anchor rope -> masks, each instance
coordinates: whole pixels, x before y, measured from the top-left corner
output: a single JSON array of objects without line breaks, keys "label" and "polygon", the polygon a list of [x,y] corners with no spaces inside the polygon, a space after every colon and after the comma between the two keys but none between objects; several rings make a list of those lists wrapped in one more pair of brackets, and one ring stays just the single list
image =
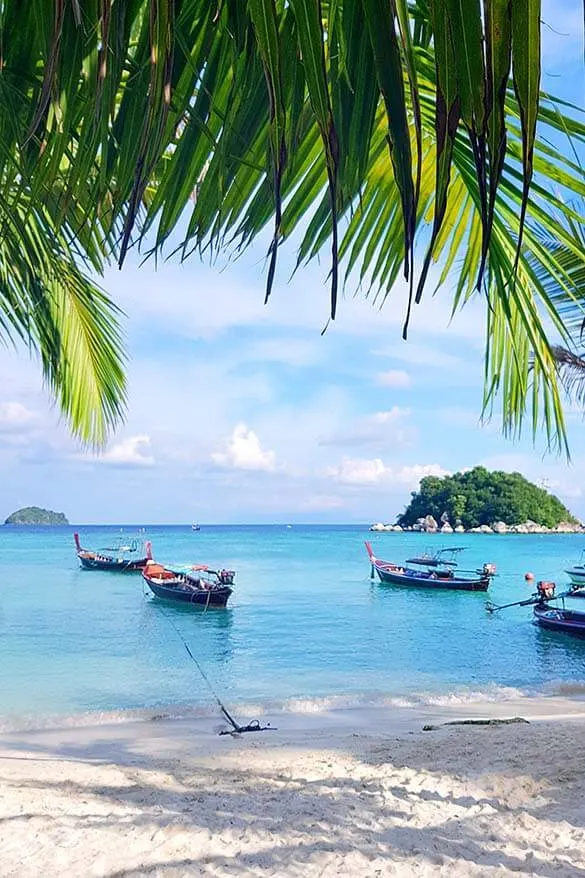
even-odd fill
[{"label": "anchor rope", "polygon": [[[181,641],[188,655],[194,663],[214,698],[222,714],[232,727],[233,731],[221,730],[218,734],[223,735],[236,733],[240,734],[245,732],[275,730],[269,723],[265,726],[261,726],[259,720],[255,719],[244,725],[238,724],[221,700],[205,671],[200,663],[193,653],[186,639],[172,618],[163,607],[159,605],[159,609],[174,629]],[[144,588],[144,581],[142,587],[143,596],[146,600],[148,596]]]}]

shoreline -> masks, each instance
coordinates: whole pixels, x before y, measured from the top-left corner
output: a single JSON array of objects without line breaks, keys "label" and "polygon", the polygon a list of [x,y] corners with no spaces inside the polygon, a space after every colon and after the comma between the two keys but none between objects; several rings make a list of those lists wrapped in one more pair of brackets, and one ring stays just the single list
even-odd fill
[{"label": "shoreline", "polygon": [[[258,701],[233,701],[224,695],[222,700],[230,714],[242,723],[257,719],[261,722],[285,723],[287,718],[314,718],[317,723],[320,718],[364,715],[377,726],[377,717],[395,717],[402,725],[412,718],[430,722],[441,716],[460,718],[469,709],[475,717],[484,709],[488,717],[499,717],[512,710],[526,710],[534,717],[553,718],[562,704],[569,716],[579,712],[579,704],[585,712],[585,680],[565,680],[560,678],[550,681],[542,688],[523,688],[495,683],[474,687],[468,686],[420,690],[397,693],[366,690],[324,694],[294,695],[282,700],[272,698]],[[50,713],[0,713],[0,737],[17,734],[23,735],[74,729],[94,728],[165,721],[222,724],[228,724],[212,698],[204,703],[160,703],[147,706],[118,707]]]},{"label": "shoreline", "polygon": [[[265,715],[278,729],[234,737],[217,735],[218,718],[161,719],[1,734],[0,861],[3,876],[56,878],[63,875],[114,878],[137,876],[324,876],[464,876],[468,878],[521,874],[567,878],[585,873],[585,802],[582,792],[585,779],[585,702],[554,696],[417,708],[342,709],[316,713]],[[443,725],[458,719],[516,717],[529,721],[504,725]]]}]

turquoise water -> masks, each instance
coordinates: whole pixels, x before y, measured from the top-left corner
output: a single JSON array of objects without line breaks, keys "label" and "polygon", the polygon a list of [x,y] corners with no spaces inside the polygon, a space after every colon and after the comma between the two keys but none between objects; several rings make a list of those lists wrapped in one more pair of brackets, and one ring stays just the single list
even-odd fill
[{"label": "turquoise water", "polygon": [[[416,534],[368,534],[366,527],[275,526],[213,527],[194,532],[188,527],[149,527],[156,559],[176,563],[214,563],[237,570],[236,587],[227,610],[200,611],[163,604],[145,595],[141,576],[81,571],[74,553],[72,529],[0,529],[0,712],[4,722],[95,712],[160,707],[210,707],[212,696],[189,658],[170,620],[178,627],[224,700],[231,705],[287,704],[308,709],[321,705],[394,699],[396,703],[484,695],[501,698],[509,691],[578,691],[585,678],[585,641],[542,631],[531,624],[531,608],[521,608],[490,616],[484,611],[485,594],[404,590],[372,582],[363,540],[370,538],[379,557],[400,561],[425,548],[455,544],[467,546],[462,566],[474,567],[486,561],[497,563],[498,574],[488,596],[497,603],[521,599],[532,591],[522,576],[527,571],[564,583],[563,568],[579,556],[583,542],[578,536],[494,536],[428,537]],[[91,549],[110,545],[120,528],[81,527],[81,542]]]}]

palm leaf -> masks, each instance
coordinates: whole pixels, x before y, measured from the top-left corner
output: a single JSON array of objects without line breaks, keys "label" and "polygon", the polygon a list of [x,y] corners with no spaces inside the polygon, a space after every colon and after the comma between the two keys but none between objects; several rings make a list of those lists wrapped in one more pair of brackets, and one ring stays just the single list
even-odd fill
[{"label": "palm leaf", "polygon": [[585,406],[585,359],[581,356],[568,349],[561,346],[554,346],[552,349],[554,358],[564,387],[569,396],[574,398],[582,407]]},{"label": "palm leaf", "polygon": [[[534,428],[542,422],[549,440],[564,444],[564,421],[553,344],[570,345],[570,316],[579,297],[575,276],[559,253],[548,256],[541,234],[554,241],[583,267],[582,213],[562,199],[567,192],[585,193],[585,180],[578,163],[557,145],[572,138],[577,154],[585,139],[581,113],[540,93],[539,0],[384,0],[223,0],[99,0],[80,9],[77,3],[5,0],[2,21],[3,66],[0,81],[0,182],[6,193],[23,187],[33,204],[49,204],[52,227],[72,252],[77,231],[80,249],[94,266],[110,251],[122,260],[128,247],[143,242],[159,255],[171,237],[181,234],[181,255],[225,247],[236,253],[272,225],[267,292],[275,276],[276,249],[300,233],[299,265],[331,244],[331,314],[335,316],[338,268],[349,286],[363,285],[385,307],[401,269],[416,281],[419,302],[434,260],[441,286],[453,277],[453,309],[479,294],[486,298],[486,411],[500,400],[506,429],[515,433],[527,415]],[[412,264],[415,234],[427,250],[421,267]]]}]

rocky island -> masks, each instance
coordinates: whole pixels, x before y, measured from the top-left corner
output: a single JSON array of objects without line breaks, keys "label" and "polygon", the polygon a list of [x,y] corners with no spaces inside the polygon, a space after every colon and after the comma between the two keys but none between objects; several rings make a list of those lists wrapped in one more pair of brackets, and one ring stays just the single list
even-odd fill
[{"label": "rocky island", "polygon": [[471,470],[444,477],[429,476],[422,479],[418,491],[412,493],[410,503],[394,524],[377,523],[371,526],[371,531],[418,531],[428,533],[513,533],[524,534],[547,533],[585,533],[585,528],[560,501],[556,496],[532,483],[519,473],[491,472],[483,467],[476,467]]},{"label": "rocky island", "polygon": [[69,524],[68,520],[63,513],[52,511],[34,506],[20,509],[8,516],[4,523],[6,525],[27,526],[65,526]]}]

